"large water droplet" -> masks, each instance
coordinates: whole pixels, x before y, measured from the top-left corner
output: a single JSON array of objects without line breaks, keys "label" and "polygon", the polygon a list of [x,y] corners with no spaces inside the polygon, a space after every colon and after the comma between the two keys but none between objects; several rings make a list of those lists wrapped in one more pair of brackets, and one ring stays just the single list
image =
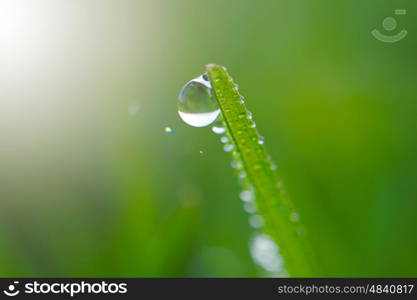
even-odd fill
[{"label": "large water droplet", "polygon": [[188,124],[195,127],[204,127],[214,122],[217,118],[220,112],[216,100],[213,95],[210,82],[205,74],[204,74],[188,82],[181,90],[178,97],[178,112],[183,121]]},{"label": "large water droplet", "polygon": [[283,272],[283,260],[279,253],[279,249],[277,245],[268,235],[262,234],[258,234],[253,238],[250,249],[251,254],[256,264],[260,266],[270,273],[277,274]]}]

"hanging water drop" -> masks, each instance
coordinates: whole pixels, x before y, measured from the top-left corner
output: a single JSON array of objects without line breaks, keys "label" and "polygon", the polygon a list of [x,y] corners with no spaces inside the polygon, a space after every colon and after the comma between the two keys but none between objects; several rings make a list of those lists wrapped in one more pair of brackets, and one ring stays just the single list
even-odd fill
[{"label": "hanging water drop", "polygon": [[233,151],[234,147],[234,145],[230,143],[226,144],[225,144],[223,148],[225,152],[229,152]]},{"label": "hanging water drop", "polygon": [[233,159],[231,163],[231,167],[234,169],[241,169],[243,166],[242,162],[238,159]]},{"label": "hanging water drop", "polygon": [[220,111],[216,100],[213,94],[210,82],[206,74],[204,74],[188,82],[181,90],[178,97],[178,112],[183,121],[188,124],[195,127],[202,127],[207,126],[215,121],[219,115]]},{"label": "hanging water drop", "polygon": [[239,196],[242,201],[245,202],[249,202],[253,201],[254,197],[254,192],[252,187],[251,187],[247,190],[245,190],[241,192]]},{"label": "hanging water drop", "polygon": [[225,144],[228,143],[229,140],[228,137],[224,136],[223,135],[220,139],[221,143]]},{"label": "hanging water drop", "polygon": [[219,125],[215,125],[212,127],[212,131],[216,134],[224,134],[226,131],[227,130],[223,127]]},{"label": "hanging water drop", "polygon": [[258,229],[262,228],[264,224],[264,220],[262,216],[257,214],[255,214],[249,217],[249,223],[253,228]]},{"label": "hanging water drop", "polygon": [[254,202],[247,202],[245,203],[244,204],[244,210],[248,213],[255,213],[257,209],[256,210],[256,206]]},{"label": "hanging water drop", "polygon": [[258,143],[258,144],[263,145],[265,143],[264,138],[263,136],[259,136]]},{"label": "hanging water drop", "polygon": [[283,260],[280,254],[278,245],[271,239],[271,237],[265,234],[256,234],[253,239],[250,248],[252,257],[256,263],[267,271],[275,275],[277,275],[283,272]]}]

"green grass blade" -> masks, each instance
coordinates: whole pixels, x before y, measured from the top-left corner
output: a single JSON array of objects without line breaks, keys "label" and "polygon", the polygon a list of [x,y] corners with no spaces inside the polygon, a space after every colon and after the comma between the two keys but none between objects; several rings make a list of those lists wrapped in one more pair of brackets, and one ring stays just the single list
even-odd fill
[{"label": "green grass blade", "polygon": [[261,138],[256,128],[251,126],[252,121],[237,89],[231,78],[224,67],[210,64],[206,68],[214,93],[222,113],[224,122],[230,136],[234,142],[235,150],[239,153],[247,176],[255,191],[255,199],[259,214],[264,218],[265,224],[263,230],[273,238],[279,245],[281,254],[284,259],[284,266],[290,276],[301,277],[319,276],[319,274],[311,252],[306,233],[290,200],[286,194],[282,182],[274,168],[263,143],[259,142]]}]

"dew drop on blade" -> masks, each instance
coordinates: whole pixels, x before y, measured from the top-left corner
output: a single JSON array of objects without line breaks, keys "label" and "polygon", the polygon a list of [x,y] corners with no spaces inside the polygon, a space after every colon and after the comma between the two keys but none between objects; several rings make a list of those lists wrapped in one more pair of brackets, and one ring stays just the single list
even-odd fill
[{"label": "dew drop on blade", "polygon": [[249,223],[253,228],[258,229],[262,228],[264,224],[264,220],[262,216],[256,214],[249,217]]},{"label": "dew drop on blade", "polygon": [[178,97],[178,112],[183,121],[189,125],[196,127],[202,127],[210,125],[218,118],[220,111],[212,91],[211,85],[206,75],[201,75],[185,84],[185,85],[181,90]]},{"label": "dew drop on blade", "polygon": [[250,189],[242,191],[239,196],[241,200],[245,202],[249,202],[253,201],[254,197],[254,193],[251,187]]},{"label": "dew drop on blade", "polygon": [[233,159],[231,163],[231,167],[234,169],[240,169],[244,166],[243,165],[241,161],[237,159]]},{"label": "dew drop on blade", "polygon": [[250,248],[251,255],[255,263],[260,266],[268,272],[277,275],[283,272],[283,260],[280,254],[278,245],[266,234],[256,234],[253,239]]},{"label": "dew drop on blade", "polygon": [[228,137],[224,136],[223,135],[220,139],[221,143],[225,144],[228,143],[229,140]]},{"label": "dew drop on blade", "polygon": [[226,131],[227,130],[223,127],[218,125],[216,125],[212,127],[212,131],[216,134],[224,134]]},{"label": "dew drop on blade", "polygon": [[248,213],[255,213],[256,211],[256,206],[254,202],[248,202],[244,203],[244,210]]},{"label": "dew drop on blade", "polygon": [[223,148],[225,152],[229,152],[233,151],[234,147],[234,145],[230,143],[226,144],[225,144]]}]

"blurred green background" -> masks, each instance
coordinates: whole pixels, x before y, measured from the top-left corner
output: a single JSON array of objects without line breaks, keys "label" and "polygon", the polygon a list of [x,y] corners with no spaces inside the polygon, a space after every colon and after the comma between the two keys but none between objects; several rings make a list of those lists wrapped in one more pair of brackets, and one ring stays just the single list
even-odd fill
[{"label": "blurred green background", "polygon": [[[416,1],[357,1],[291,0],[257,1],[186,0],[170,1],[98,0],[84,1],[42,0],[38,1],[0,0],[0,276],[267,276],[252,261],[248,245],[253,232],[238,198],[238,186],[230,168],[230,160],[209,128],[191,128],[178,119],[176,100],[179,90],[187,81],[203,72],[206,63],[224,64],[238,84],[265,140],[267,147],[281,170],[290,195],[298,208],[326,276],[417,276],[417,78]],[[399,22],[394,34],[404,28],[410,33],[404,40],[391,44],[376,40],[370,33],[375,27],[385,34],[381,21],[391,15]],[[408,9],[405,16],[394,16],[396,8]],[[174,129],[174,135],[163,132],[166,125]]]}]

